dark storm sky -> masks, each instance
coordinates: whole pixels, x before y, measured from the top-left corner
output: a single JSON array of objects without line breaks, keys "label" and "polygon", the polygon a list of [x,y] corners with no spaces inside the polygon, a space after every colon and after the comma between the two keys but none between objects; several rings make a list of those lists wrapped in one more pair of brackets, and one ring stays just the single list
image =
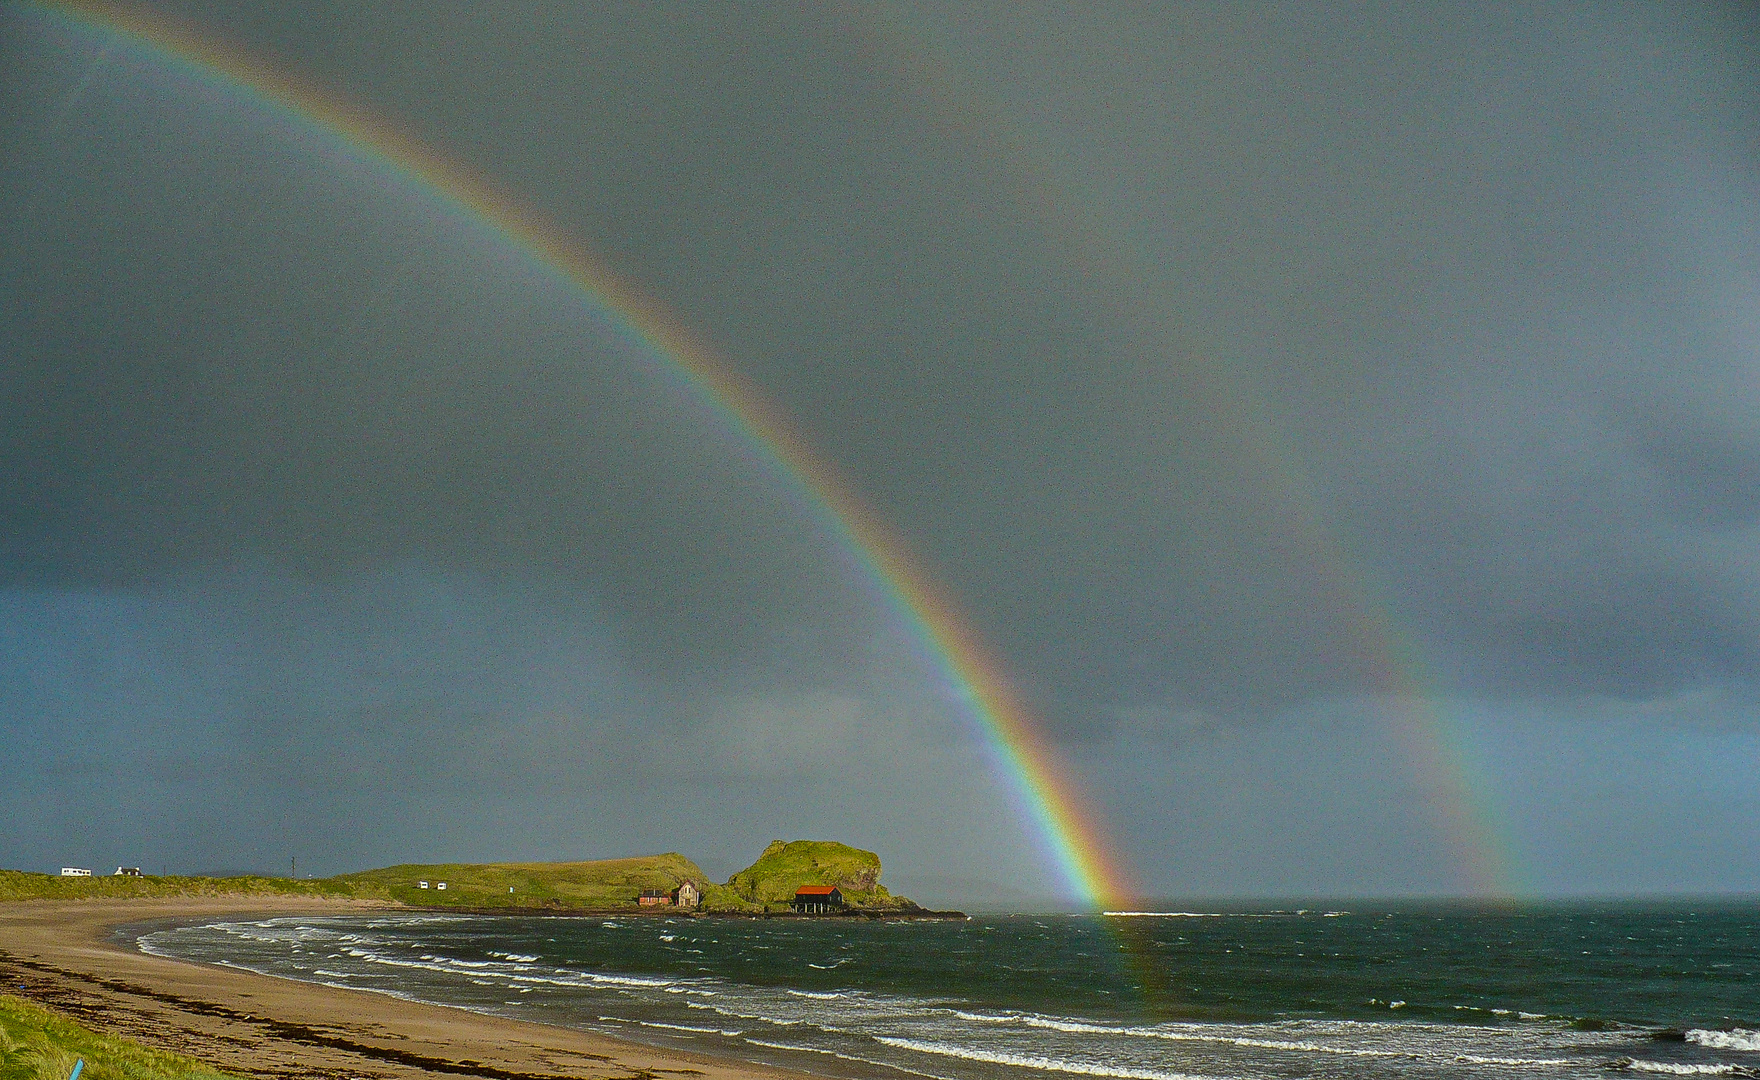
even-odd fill
[{"label": "dark storm sky", "polygon": [[[1744,8],[1321,6],[667,6],[167,3],[149,10],[364,108],[590,246],[762,388],[954,595],[1041,715],[1148,892],[1238,894],[1447,892],[1464,888],[1461,845],[1497,849],[1510,887],[1546,893],[1758,889],[1760,550],[1760,36]],[[898,885],[932,899],[1058,891],[975,734],[787,489],[567,286],[415,185],[180,69],[30,6],[0,20],[0,734],[8,750],[0,865],[119,864],[338,870],[407,859],[581,858],[675,847],[726,873],[775,836],[830,835],[879,849]],[[1481,825],[1451,826],[1411,749],[1413,725],[1457,749]]]}]

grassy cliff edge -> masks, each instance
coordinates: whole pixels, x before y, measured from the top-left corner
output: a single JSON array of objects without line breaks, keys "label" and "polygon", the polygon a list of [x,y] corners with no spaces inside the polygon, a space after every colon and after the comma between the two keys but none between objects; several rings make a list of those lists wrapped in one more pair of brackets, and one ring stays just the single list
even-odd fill
[{"label": "grassy cliff edge", "polygon": [[743,902],[768,910],[786,908],[798,887],[805,885],[835,885],[852,908],[877,911],[907,911],[918,907],[907,899],[892,896],[880,882],[881,862],[875,853],[828,841],[777,841],[773,841],[752,865],[734,875],[725,886]]}]

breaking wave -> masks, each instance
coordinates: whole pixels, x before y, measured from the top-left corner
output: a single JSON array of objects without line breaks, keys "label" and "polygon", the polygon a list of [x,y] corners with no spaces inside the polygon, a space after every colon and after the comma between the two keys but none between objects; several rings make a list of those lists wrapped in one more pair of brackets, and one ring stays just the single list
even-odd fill
[{"label": "breaking wave", "polygon": [[932,1054],[994,1064],[1008,1065],[1037,1070],[1133,1080],[1217,1080],[1195,1074],[1162,1070],[1138,1069],[1097,1063],[1056,1059],[1041,1056],[1002,1052],[901,1038],[881,1036],[874,1040],[882,1044]]},{"label": "breaking wave", "polygon": [[[1304,1015],[1300,1006],[1254,1019],[1185,1019],[1145,1022],[1137,1007],[1079,994],[1078,976],[1097,962],[1094,952],[1073,953],[1062,968],[1022,951],[1065,932],[1057,919],[1018,919],[982,933],[1016,934],[1016,953],[987,956],[977,935],[963,939],[987,980],[1045,980],[1039,997],[992,998],[922,979],[909,994],[873,977],[874,970],[914,960],[899,956],[900,929],[683,922],[658,935],[650,922],[402,918],[379,916],[227,922],[146,933],[138,941],[142,951],[569,1026],[855,1080],[882,1069],[928,1080],[1017,1080],[1061,1074],[1133,1080],[1465,1080],[1528,1077],[1592,1080],[1614,1071],[1680,1076],[1754,1076],[1760,1028],[1675,1027],[1665,1046],[1646,1028],[1574,1021],[1568,1007],[1549,1014],[1516,1007],[1541,1003],[1525,997],[1454,996],[1383,974],[1352,992],[1340,1014]],[[1196,920],[1153,931],[1173,949],[1197,935],[1279,934],[1289,947],[1252,963],[1269,966],[1299,956],[1327,911],[1273,914],[1286,922],[1227,923],[1229,912],[1148,912],[1144,915]],[[1371,926],[1368,919],[1351,919],[1327,927]]]},{"label": "breaking wave", "polygon": [[1760,1031],[1743,1029],[1722,1030],[1692,1029],[1685,1033],[1686,1041],[1713,1048],[1747,1051],[1760,1051]]}]

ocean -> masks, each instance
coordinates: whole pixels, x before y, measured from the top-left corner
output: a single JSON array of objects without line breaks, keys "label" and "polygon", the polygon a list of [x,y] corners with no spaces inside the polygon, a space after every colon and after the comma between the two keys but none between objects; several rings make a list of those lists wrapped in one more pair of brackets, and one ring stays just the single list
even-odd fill
[{"label": "ocean", "polygon": [[330,918],[299,917],[150,929],[138,938],[142,950],[293,978],[370,990],[837,1077],[1044,1078],[1075,1075],[1148,1080],[1199,1078],[1597,1076],[1631,1074],[1760,1075],[1760,905],[1591,905],[1497,908],[1360,904],[1285,910],[1217,908],[1136,917],[1000,915],[948,922],[461,916],[408,913]]}]

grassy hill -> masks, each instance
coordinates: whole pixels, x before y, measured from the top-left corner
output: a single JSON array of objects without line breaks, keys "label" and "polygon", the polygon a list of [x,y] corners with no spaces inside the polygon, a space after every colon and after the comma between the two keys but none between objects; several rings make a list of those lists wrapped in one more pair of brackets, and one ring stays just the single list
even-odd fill
[{"label": "grassy hill", "polygon": [[[640,891],[652,889],[670,891],[688,879],[710,896],[718,889],[694,862],[677,853],[632,858],[560,863],[451,864],[407,864],[340,876],[331,880],[364,892],[377,890],[391,899],[420,906],[559,910],[584,908],[598,910],[634,908]],[[424,879],[433,887],[444,880],[447,889],[421,889],[418,883]]]},{"label": "grassy hill", "polygon": [[915,911],[912,901],[892,896],[879,882],[881,867],[878,855],[838,843],[819,841],[774,841],[753,864],[722,885],[711,882],[694,862],[677,853],[621,859],[556,863],[406,864],[321,879],[295,879],[255,876],[225,878],[169,876],[64,878],[52,875],[0,870],[0,900],[200,896],[307,896],[385,900],[424,907],[550,911],[636,911],[638,893],[648,889],[670,891],[688,879],[701,889],[704,911],[753,914],[786,910],[797,886],[809,884],[836,885],[853,908],[876,911]]},{"label": "grassy hill", "polygon": [[892,896],[880,882],[881,866],[878,855],[833,841],[773,841],[754,864],[732,876],[725,887],[743,902],[768,909],[785,908],[800,885],[832,885],[838,887],[846,902],[853,907],[874,910],[902,910],[917,907],[909,900]]},{"label": "grassy hill", "polygon": [[[638,893],[649,888],[669,891],[688,879],[702,890],[711,909],[761,911],[712,881],[690,860],[674,852],[662,855],[623,859],[557,863],[460,864],[407,864],[320,879],[295,879],[257,876],[215,877],[99,875],[75,878],[0,869],[0,901],[47,899],[183,897],[188,896],[307,896],[394,901],[418,906],[480,909],[585,910],[636,910]],[[448,885],[444,891],[432,887],[443,881]],[[430,882],[429,890],[418,887],[421,880]]]}]

